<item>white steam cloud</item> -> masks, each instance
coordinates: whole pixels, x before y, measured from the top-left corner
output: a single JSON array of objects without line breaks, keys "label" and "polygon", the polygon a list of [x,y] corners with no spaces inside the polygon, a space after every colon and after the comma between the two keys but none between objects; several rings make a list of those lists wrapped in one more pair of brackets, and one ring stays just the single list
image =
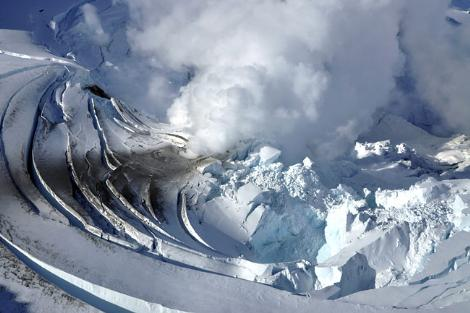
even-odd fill
[{"label": "white steam cloud", "polygon": [[[407,13],[407,17],[403,26],[404,30],[403,41],[410,59],[412,74],[416,82],[416,87],[419,95],[427,101],[447,122],[450,126],[459,131],[470,131],[470,15],[459,11],[448,10],[448,2],[435,0],[414,0],[409,4],[413,6]],[[449,17],[454,20],[450,23],[445,17]]]},{"label": "white steam cloud", "polygon": [[[189,71],[189,79],[169,105],[166,116],[170,122],[192,134],[192,150],[205,154],[222,152],[244,139],[259,137],[274,141],[295,158],[306,154],[308,149],[325,154],[340,152],[339,146],[354,139],[370,122],[372,114],[377,108],[388,104],[395,85],[395,79],[403,70],[404,56],[400,48],[410,52],[412,67],[418,81],[418,88],[429,101],[437,106],[448,103],[457,113],[462,106],[461,99],[468,98],[470,88],[441,88],[449,80],[457,85],[469,76],[468,56],[460,55],[464,47],[468,53],[468,29],[449,35],[452,27],[445,19],[449,2],[440,0],[314,0],[226,0],[222,1],[202,0],[193,1],[173,0],[134,0],[129,2],[135,25],[128,31],[128,38],[135,49],[158,64],[177,72]],[[453,46],[453,41],[466,42],[467,46]],[[403,43],[398,35],[405,28]],[[442,48],[436,48],[437,42],[443,42]],[[468,120],[468,108],[462,120]],[[439,70],[438,78],[432,75]]]},{"label": "white steam cloud", "polygon": [[85,31],[95,42],[101,45],[106,44],[109,40],[109,35],[105,33],[101,24],[97,11],[96,7],[89,3],[84,4],[80,7],[84,17],[84,21],[87,29]]}]

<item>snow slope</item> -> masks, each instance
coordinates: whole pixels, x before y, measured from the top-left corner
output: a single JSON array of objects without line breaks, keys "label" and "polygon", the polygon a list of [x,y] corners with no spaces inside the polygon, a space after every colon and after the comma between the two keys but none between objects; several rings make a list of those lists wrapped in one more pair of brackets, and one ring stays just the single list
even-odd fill
[{"label": "snow slope", "polygon": [[0,240],[5,247],[27,266],[20,271],[36,273],[57,287],[50,287],[34,275],[35,285],[29,289],[18,286],[24,282],[6,277],[0,283],[0,303],[21,307],[26,294],[43,294],[52,288],[52,299],[31,301],[31,309],[52,311],[161,312],[173,311],[196,312],[334,312],[464,312],[468,306],[470,217],[469,142],[467,134],[438,137],[394,114],[384,112],[371,129],[360,136],[348,155],[330,162],[306,159],[296,164],[284,164],[282,152],[268,142],[249,140],[223,155],[198,156],[188,149],[189,134],[154,120],[130,105],[141,89],[129,87],[125,67],[140,66],[137,56],[129,53],[125,33],[127,10],[123,3],[95,2],[105,33],[112,34],[106,40],[87,33],[87,22],[79,5],[56,17],[47,30],[37,30],[32,38],[27,32],[0,30],[0,176]]}]

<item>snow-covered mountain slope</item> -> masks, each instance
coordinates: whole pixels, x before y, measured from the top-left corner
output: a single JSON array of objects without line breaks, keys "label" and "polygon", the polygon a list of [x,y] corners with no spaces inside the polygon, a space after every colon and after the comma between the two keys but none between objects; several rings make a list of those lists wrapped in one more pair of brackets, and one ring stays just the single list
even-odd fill
[{"label": "snow-covered mountain slope", "polygon": [[[35,278],[30,289],[2,269],[4,276],[0,282],[0,303],[20,307],[31,301],[31,309],[52,311],[161,312],[313,312],[465,312],[469,304],[470,220],[470,142],[466,133],[439,137],[395,114],[383,113],[370,130],[361,135],[346,155],[333,161],[307,158],[293,165],[282,160],[283,152],[263,140],[247,140],[222,155],[197,155],[188,148],[191,135],[154,119],[138,110],[138,103],[147,101],[143,92],[146,87],[126,74],[140,72],[142,81],[148,79],[151,71],[130,49],[126,35],[128,12],[126,4],[102,0],[94,3],[101,24],[89,23],[81,6],[74,7],[31,35],[20,31],[0,30],[0,176],[0,242],[9,250],[1,256],[19,268]],[[168,73],[175,85],[189,79],[180,73]],[[26,295],[51,294],[52,300],[28,300]],[[44,283],[43,278],[57,287]]]},{"label": "snow-covered mountain slope", "polygon": [[42,278],[19,260],[2,244],[0,247],[0,302],[2,305],[1,312],[66,312],[70,311],[77,312],[99,312],[99,310],[87,304],[77,300],[47,281]]}]

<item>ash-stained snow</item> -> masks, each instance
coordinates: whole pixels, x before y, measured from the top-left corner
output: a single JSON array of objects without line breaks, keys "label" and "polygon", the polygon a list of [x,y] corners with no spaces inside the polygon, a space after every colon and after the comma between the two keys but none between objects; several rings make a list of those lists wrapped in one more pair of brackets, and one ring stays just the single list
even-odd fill
[{"label": "ash-stained snow", "polygon": [[97,309],[72,297],[60,289],[56,287],[42,278],[20,261],[2,244],[0,244],[0,296],[1,312],[23,313],[24,312],[42,312],[46,313],[71,311],[76,312],[100,312]]}]

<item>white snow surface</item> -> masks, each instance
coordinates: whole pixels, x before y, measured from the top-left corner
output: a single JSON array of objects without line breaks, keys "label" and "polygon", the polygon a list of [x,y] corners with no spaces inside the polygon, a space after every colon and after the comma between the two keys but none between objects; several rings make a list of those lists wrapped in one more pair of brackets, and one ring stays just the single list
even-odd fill
[{"label": "white snow surface", "polygon": [[[53,19],[48,29],[37,29],[33,35],[20,31],[0,30],[0,176],[0,241],[8,250],[8,262],[23,262],[21,272],[34,273],[34,283],[30,288],[0,267],[0,305],[21,309],[27,301],[35,311],[60,312],[173,312],[467,312],[470,301],[470,145],[469,134],[461,133],[437,136],[402,117],[385,111],[371,128],[362,134],[344,157],[329,161],[311,159],[308,155],[301,163],[287,163],[275,143],[256,139],[239,142],[236,147],[219,155],[198,155],[190,150],[191,135],[147,116],[132,106],[132,95],[142,90],[126,74],[126,67],[143,66],[130,51],[125,32],[128,12],[124,3],[105,0],[74,7]],[[52,293],[51,299],[27,300],[27,295]]]}]

